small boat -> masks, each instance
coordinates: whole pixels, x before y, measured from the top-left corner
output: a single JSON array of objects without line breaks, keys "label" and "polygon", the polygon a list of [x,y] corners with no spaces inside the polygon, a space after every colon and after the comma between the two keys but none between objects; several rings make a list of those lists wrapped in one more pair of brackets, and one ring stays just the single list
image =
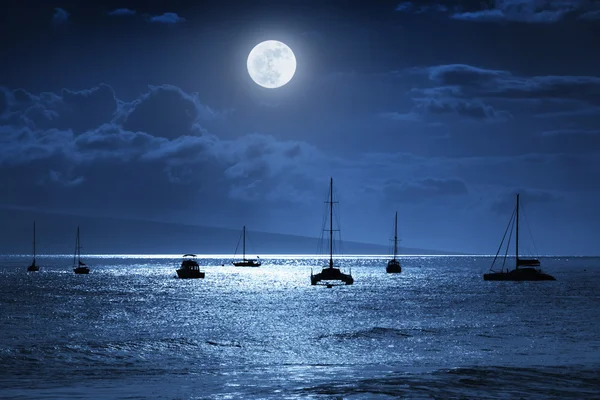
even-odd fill
[{"label": "small boat", "polygon": [[27,269],[28,272],[38,272],[40,268],[38,264],[37,266],[36,259],[36,226],[34,221],[33,226],[33,259],[31,264]]},{"label": "small boat", "polygon": [[[544,272],[539,268],[541,264],[537,258],[519,258],[519,193],[516,196],[516,205],[498,250],[490,268],[490,272],[483,275],[485,281],[545,281],[556,280],[554,277]],[[515,264],[515,269],[511,270],[504,270],[504,265],[506,261],[510,239],[512,235],[512,228],[515,228],[515,255],[516,259]],[[511,233],[508,238],[508,242],[504,258],[502,267],[500,271],[494,271],[494,265],[502,248],[503,243],[510,227]]]},{"label": "small boat", "polygon": [[182,262],[180,268],[176,270],[178,277],[182,279],[195,279],[199,278],[203,279],[205,276],[205,272],[201,271],[198,263],[195,254],[184,254]]},{"label": "small boat", "polygon": [[80,244],[80,230],[78,225],[77,229],[76,244],[74,257],[74,261],[73,270],[75,274],[88,274],[90,270],[85,263],[81,261],[80,252],[81,247]]},{"label": "small boat", "polygon": [[333,203],[334,205],[333,196],[333,181],[331,177],[330,182],[329,198],[327,202],[329,205],[329,220],[330,224],[329,229],[329,261],[328,265],[324,267],[320,273],[314,274],[311,269],[311,285],[318,285],[322,280],[329,289],[334,285],[330,281],[339,281],[347,285],[352,285],[354,281],[350,271],[348,274],[341,272],[340,268],[336,268],[333,261]]},{"label": "small boat", "polygon": [[393,259],[388,261],[387,267],[386,268],[386,272],[389,273],[399,273],[402,271],[401,266],[399,260],[396,259],[397,255],[397,245],[398,241],[397,232],[397,213],[396,211],[395,218],[394,243],[393,255]]},{"label": "small boat", "polygon": [[[257,255],[257,259],[247,259],[246,256],[246,226],[244,226],[243,229],[242,234],[243,250],[243,254],[242,261],[236,261],[232,262],[233,265],[237,267],[257,267],[261,266],[261,261],[260,263],[259,258]],[[236,254],[237,252],[237,247],[236,249]],[[238,245],[239,247],[239,243],[238,241]]]}]

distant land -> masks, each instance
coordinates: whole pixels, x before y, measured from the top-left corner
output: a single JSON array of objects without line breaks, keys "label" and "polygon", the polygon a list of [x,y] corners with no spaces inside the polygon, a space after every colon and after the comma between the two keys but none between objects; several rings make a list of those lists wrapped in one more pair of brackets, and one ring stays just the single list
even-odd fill
[{"label": "distant land", "polygon": [[[32,250],[32,224],[35,219],[37,228],[37,254],[72,254],[74,250],[76,227],[81,226],[82,254],[182,254],[186,253],[207,254],[233,254],[240,238],[241,229],[232,229],[193,225],[113,218],[48,213],[36,211],[12,209],[0,209],[0,254],[30,254]],[[319,247],[319,238],[248,230],[247,251],[249,257],[264,254],[315,254]],[[389,254],[390,248],[385,245],[343,241],[342,246],[343,254],[351,255],[362,254]],[[400,247],[400,253],[410,255],[418,254],[427,255],[457,255],[462,253],[435,250]],[[238,254],[242,252],[240,243]]]}]

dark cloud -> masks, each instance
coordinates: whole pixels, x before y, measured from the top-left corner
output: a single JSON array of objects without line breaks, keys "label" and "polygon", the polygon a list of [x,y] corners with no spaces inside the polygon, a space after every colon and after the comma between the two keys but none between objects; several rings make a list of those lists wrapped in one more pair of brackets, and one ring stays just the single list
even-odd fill
[{"label": "dark cloud", "polygon": [[593,1],[587,0],[492,0],[476,2],[453,1],[425,2],[413,2],[407,1],[399,3],[396,7],[397,12],[417,14],[426,13],[444,13],[454,20],[495,23],[505,22],[535,24],[550,24],[562,21],[570,16],[577,16],[582,19],[597,19],[598,4]]},{"label": "dark cloud", "polygon": [[600,20],[600,10],[596,10],[594,11],[590,11],[583,14],[579,16],[580,19],[585,20],[592,21],[596,21]]},{"label": "dark cloud", "polygon": [[[317,173],[326,163],[326,158],[315,148],[303,142],[278,140],[271,135],[249,134],[233,140],[224,140],[199,128],[196,123],[203,119],[219,117],[218,113],[199,103],[196,95],[186,93],[175,86],[149,86],[149,91],[130,103],[117,100],[110,89],[111,96],[99,96],[100,104],[115,103],[119,106],[115,117],[111,112],[91,113],[84,102],[102,89],[98,88],[79,92],[64,90],[58,95],[54,93],[30,94],[24,91],[2,91],[9,94],[9,109],[21,117],[12,122],[6,119],[0,127],[0,180],[4,183],[0,203],[49,208],[99,210],[103,212],[151,217],[153,213],[178,214],[197,207],[200,201],[204,208],[193,217],[218,224],[245,215],[248,219],[261,218],[256,209],[264,209],[266,201],[276,208],[288,204],[304,203],[310,196]],[[55,127],[73,112],[72,103],[78,103],[80,112],[87,113],[88,122],[85,131]],[[210,211],[231,206],[226,217]]]},{"label": "dark cloud", "polygon": [[400,3],[396,6],[395,11],[399,12],[408,13],[413,13],[418,14],[430,12],[444,12],[448,11],[448,7],[442,4],[435,3],[427,4],[422,4],[416,5],[415,3],[408,1]]},{"label": "dark cloud", "polygon": [[438,86],[423,88],[413,88],[411,93],[429,109],[447,112],[453,110],[462,115],[474,118],[500,120],[510,119],[513,115],[546,117],[593,116],[600,105],[600,77],[592,76],[534,76],[530,77],[516,76],[506,70],[491,70],[463,64],[452,64],[430,67],[424,70],[430,82]]},{"label": "dark cloud", "polygon": [[535,204],[552,203],[564,200],[563,196],[551,191],[536,190],[519,188],[501,194],[491,205],[491,210],[496,213],[502,215],[510,214],[510,211],[516,206],[516,194],[519,193],[520,203],[521,205],[526,206],[531,205],[533,208]]},{"label": "dark cloud", "polygon": [[148,17],[148,22],[152,23],[169,24],[171,25],[174,24],[182,23],[186,21],[185,18],[179,16],[177,13],[168,12],[161,15],[152,16]]},{"label": "dark cloud", "polygon": [[200,116],[199,107],[196,99],[175,86],[164,85],[162,86],[150,86],[148,92],[124,108],[126,112],[123,125],[126,130],[146,132],[154,136],[168,138],[176,138],[182,135],[189,135],[194,133],[195,124]]},{"label": "dark cloud", "polygon": [[459,11],[452,14],[452,19],[481,22],[513,22],[537,24],[542,24],[555,23],[560,21],[570,14],[579,14],[589,9],[593,4],[586,0],[572,0],[568,1],[560,0],[547,0],[543,1],[533,0],[497,0],[489,4],[482,3],[479,9],[475,9],[466,11]]},{"label": "dark cloud", "polygon": [[[389,217],[390,207],[427,208],[427,212],[444,214],[450,208],[464,209],[473,203],[476,197],[485,196],[488,214],[492,196],[520,186],[535,190],[590,190],[577,181],[576,177],[588,182],[600,179],[600,172],[592,156],[539,154],[520,157],[422,157],[407,152],[369,153],[362,151],[351,157],[342,157],[331,151],[327,153],[303,141],[282,139],[273,135],[245,132],[225,137],[201,127],[203,122],[223,115],[200,102],[197,94],[186,92],[175,86],[149,86],[148,91],[132,101],[120,101],[110,87],[99,87],[84,91],[61,90],[57,93],[32,93],[22,90],[4,90],[7,105],[0,124],[0,204],[17,205],[44,209],[89,211],[94,214],[181,221],[231,227],[253,221],[280,231],[284,220],[297,229],[320,218],[320,207],[326,195],[328,177],[333,176],[347,215],[359,215],[366,223],[384,214]],[[414,103],[419,117],[462,113],[472,119],[486,117],[485,111],[475,111],[443,101],[462,99],[454,84],[411,92],[416,99],[436,99],[438,103]],[[88,124],[73,118],[70,127],[66,122],[75,111],[87,115]],[[557,135],[537,135],[540,146]]]},{"label": "dark cloud", "polygon": [[443,85],[452,85],[472,87],[485,87],[501,78],[511,78],[513,75],[506,71],[496,70],[490,70],[462,64],[452,64],[448,65],[442,65],[428,68],[429,78],[435,83]]},{"label": "dark cloud", "polygon": [[0,122],[9,122],[13,124],[20,124],[36,129],[55,129],[64,130],[69,129],[78,134],[97,127],[105,122],[110,121],[117,110],[118,106],[113,89],[107,85],[102,84],[89,90],[72,91],[64,88],[60,94],[48,92],[36,96],[21,89],[14,90],[8,101],[9,114],[0,119]]},{"label": "dark cloud", "polygon": [[497,110],[494,106],[487,104],[475,95],[467,95],[463,87],[472,86],[480,82],[490,80],[487,71],[467,66],[456,70],[449,69],[450,73],[441,68],[431,73],[431,79],[440,84],[451,85],[420,89],[414,87],[410,92],[414,106],[408,113],[385,113],[381,116],[397,120],[412,121],[425,120],[429,121],[437,116],[455,116],[484,121],[505,121],[512,118],[511,113],[503,110]]},{"label": "dark cloud", "polygon": [[66,9],[60,8],[54,8],[55,11],[53,15],[52,20],[54,24],[61,24],[65,23],[69,19],[70,13],[65,10]]},{"label": "dark cloud", "polygon": [[511,118],[510,112],[502,111],[496,111],[493,106],[487,105],[478,99],[469,100],[447,97],[423,97],[414,99],[416,106],[413,111],[422,114],[454,114],[465,117],[480,120],[486,120],[501,121]]},{"label": "dark cloud", "polygon": [[523,77],[514,76],[509,71],[488,70],[467,65],[456,64],[428,68],[429,77],[433,82],[443,85],[456,85],[455,93],[466,95],[472,95],[501,98],[518,99],[545,99],[552,98],[585,100],[593,102],[600,102],[600,77],[590,76],[545,76]]},{"label": "dark cloud", "polygon": [[396,202],[405,203],[417,203],[426,201],[430,199],[448,196],[463,196],[469,193],[467,186],[464,181],[455,178],[446,179],[427,178],[419,181],[410,181],[390,180],[383,189],[384,194],[387,198]]},{"label": "dark cloud", "polygon": [[136,11],[131,9],[125,8],[120,8],[116,9],[107,13],[108,15],[113,16],[131,16],[136,14]]}]

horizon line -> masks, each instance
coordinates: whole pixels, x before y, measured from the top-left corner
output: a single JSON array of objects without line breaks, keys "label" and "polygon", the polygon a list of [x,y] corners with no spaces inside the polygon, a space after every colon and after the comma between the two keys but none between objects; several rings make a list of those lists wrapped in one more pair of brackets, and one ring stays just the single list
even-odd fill
[{"label": "horizon line", "polygon": [[[178,253],[97,253],[95,254],[82,254],[82,257],[101,258],[180,258],[184,257]],[[249,258],[258,258],[262,259],[275,258],[307,258],[328,259],[329,255],[306,253],[273,253]],[[398,254],[397,257],[409,258],[424,257],[495,257],[495,254]],[[355,258],[389,258],[393,256],[389,254],[341,254],[332,256],[334,259]],[[196,258],[205,259],[215,258],[230,259],[234,259],[241,258],[235,254],[214,253],[216,254],[195,254]],[[567,255],[548,254],[536,256],[540,258],[555,257],[584,257],[591,258],[600,257],[600,255]],[[73,254],[60,253],[58,254],[37,254],[36,257],[51,257],[68,258],[73,257]],[[23,253],[18,253],[8,254],[0,253],[0,257],[31,257],[33,254]],[[514,255],[506,257],[514,259]],[[194,253],[185,253],[189,255]]]}]

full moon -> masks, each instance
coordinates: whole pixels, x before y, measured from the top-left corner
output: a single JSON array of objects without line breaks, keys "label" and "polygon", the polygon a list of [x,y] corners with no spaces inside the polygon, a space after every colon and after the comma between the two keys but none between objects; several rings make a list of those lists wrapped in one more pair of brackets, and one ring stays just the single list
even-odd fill
[{"label": "full moon", "polygon": [[272,89],[281,87],[289,82],[295,74],[296,66],[296,58],[290,47],[280,41],[272,40],[268,40],[260,43],[254,47],[248,55],[247,64],[247,68],[250,76],[254,82],[263,87]]}]

